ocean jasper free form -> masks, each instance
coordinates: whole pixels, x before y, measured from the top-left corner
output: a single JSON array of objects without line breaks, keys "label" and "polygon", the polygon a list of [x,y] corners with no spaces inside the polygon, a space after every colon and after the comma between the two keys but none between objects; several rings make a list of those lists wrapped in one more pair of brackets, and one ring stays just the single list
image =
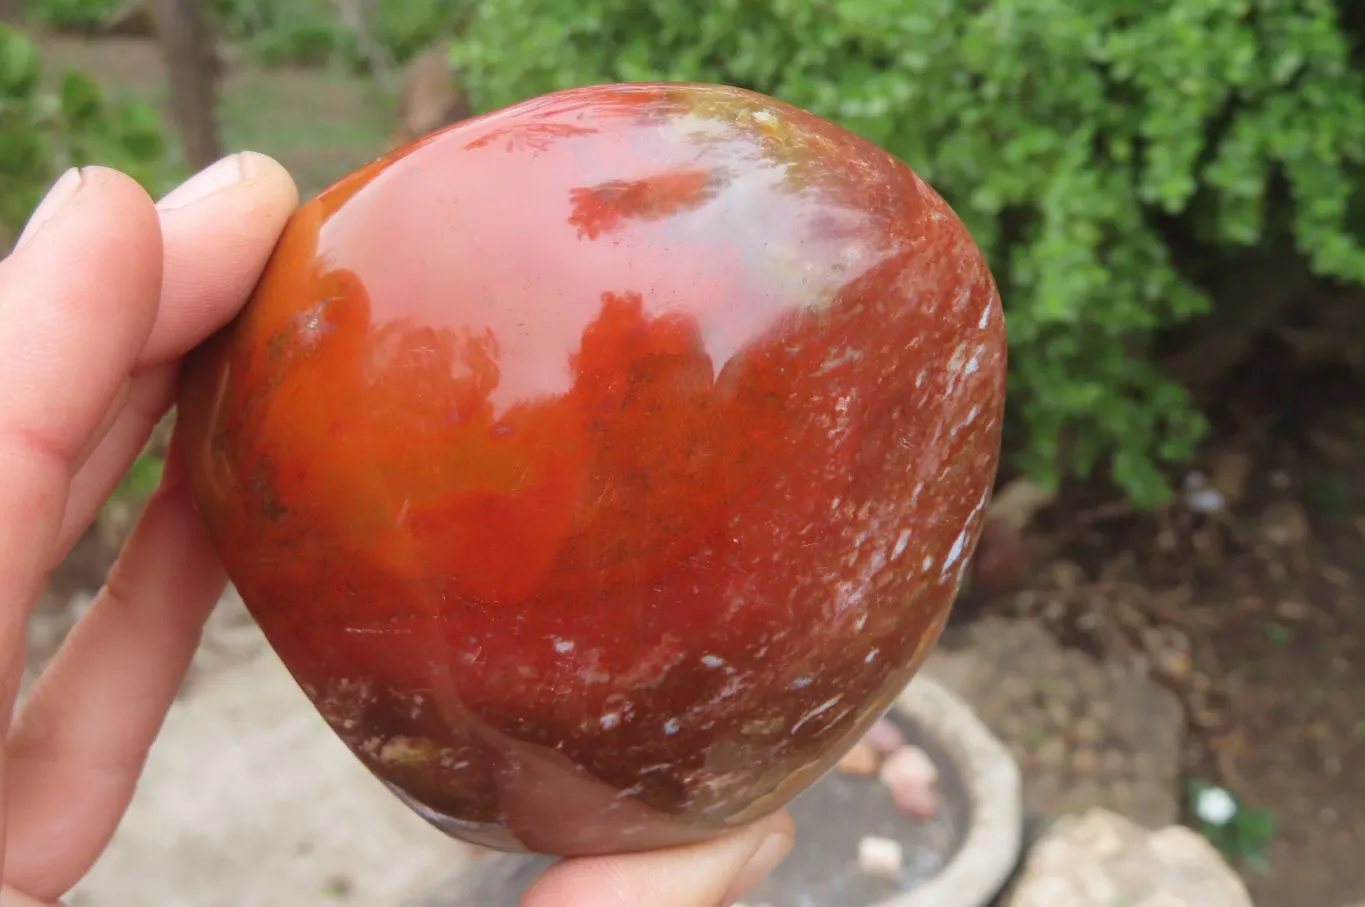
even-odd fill
[{"label": "ocean jasper free form", "polygon": [[1001,304],[982,254],[947,204],[898,159],[829,122],[761,95],[714,85],[635,85],[587,87],[553,94],[445,129],[348,176],[297,211],[246,310],[186,361],[179,404],[180,433],[194,496],[228,573],[273,646],[334,731],[397,794],[445,832],[491,847],[574,854],[632,851],[703,839],[775,810],[818,778],[892,702],[938,636],[979,533],[999,454],[1006,356]]}]

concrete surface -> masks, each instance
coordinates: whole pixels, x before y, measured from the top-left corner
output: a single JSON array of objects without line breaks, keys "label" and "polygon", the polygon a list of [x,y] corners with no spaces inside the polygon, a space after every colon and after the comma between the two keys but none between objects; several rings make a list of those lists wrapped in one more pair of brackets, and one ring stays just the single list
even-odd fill
[{"label": "concrete surface", "polygon": [[261,645],[253,656],[201,680],[173,709],[154,749],[130,811],[107,853],[66,901],[72,907],[331,907],[350,904],[378,907],[403,903],[466,864],[472,851],[426,825],[380,785],[326,727],[273,653]]}]

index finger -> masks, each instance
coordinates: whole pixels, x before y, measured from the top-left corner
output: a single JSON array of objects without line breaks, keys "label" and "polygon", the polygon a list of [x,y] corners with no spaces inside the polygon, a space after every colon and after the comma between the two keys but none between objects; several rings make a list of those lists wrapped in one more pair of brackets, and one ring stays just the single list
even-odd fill
[{"label": "index finger", "polygon": [[[71,476],[71,466],[122,390],[130,368],[155,323],[162,269],[161,231],[154,203],[134,180],[113,170],[89,166],[58,183],[40,213],[47,220],[0,264],[0,437],[0,689],[17,683],[23,655],[23,632],[30,604],[37,595],[63,515]],[[0,700],[0,724],[8,724],[9,706]]]},{"label": "index finger", "polygon": [[[259,153],[247,151],[225,157],[161,200],[157,206],[163,228],[164,265],[158,317],[139,359],[139,367],[161,364],[179,358],[236,315],[255,283],[286,218],[298,205],[298,191],[287,171],[276,161]],[[213,194],[213,203],[201,205],[207,191]]]},{"label": "index finger", "polygon": [[68,173],[55,187],[49,200],[61,207],[31,237],[0,263],[0,386],[6,390],[0,405],[0,444],[13,445],[16,441],[63,460],[72,459],[102,419],[149,334],[156,319],[162,269],[161,229],[155,206],[145,191],[130,177],[106,168],[89,167]]}]

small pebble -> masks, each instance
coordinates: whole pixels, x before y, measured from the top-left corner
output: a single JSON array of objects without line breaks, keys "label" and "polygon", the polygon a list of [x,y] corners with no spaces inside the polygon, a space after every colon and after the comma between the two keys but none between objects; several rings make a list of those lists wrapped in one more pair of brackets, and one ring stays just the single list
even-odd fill
[{"label": "small pebble", "polygon": [[887,718],[883,717],[876,722],[865,734],[863,739],[878,755],[886,756],[906,746],[906,739],[904,734],[896,724]]},{"label": "small pebble", "polygon": [[895,783],[914,782],[929,786],[936,786],[939,779],[939,772],[933,761],[923,749],[912,745],[905,745],[892,752],[882,765],[881,780],[889,786]]},{"label": "small pebble", "polygon": [[858,850],[858,864],[863,874],[891,879],[898,878],[902,871],[904,858],[902,845],[894,840],[882,837],[866,836],[860,840]]},{"label": "small pebble", "polygon": [[841,773],[852,775],[868,777],[876,775],[881,762],[881,756],[875,749],[864,740],[860,740],[841,758],[835,766],[835,770]]},{"label": "small pebble", "polygon": [[939,810],[940,801],[937,789],[915,785],[908,785],[891,790],[892,799],[899,810],[910,818],[923,821],[933,818]]},{"label": "small pebble", "polygon": [[890,754],[882,765],[879,776],[882,783],[889,791],[898,809],[907,815],[919,819],[929,819],[937,813],[939,802],[937,786],[939,778],[937,767],[922,749],[907,745]]}]

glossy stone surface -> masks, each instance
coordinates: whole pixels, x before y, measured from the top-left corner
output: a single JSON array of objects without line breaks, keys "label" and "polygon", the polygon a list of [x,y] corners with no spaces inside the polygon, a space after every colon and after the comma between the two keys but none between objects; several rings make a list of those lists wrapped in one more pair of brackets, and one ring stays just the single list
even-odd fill
[{"label": "glossy stone surface", "polygon": [[246,311],[186,362],[178,416],[194,494],[229,574],[274,647],[327,721],[374,773],[440,829],[486,846],[570,854],[632,851],[700,839],[775,810],[822,775],[892,701],[938,636],[979,532],[998,457],[1006,356],[1002,309],[982,255],[947,205],[905,165],[844,129],[763,96],[716,86],[631,85],[567,90],[448,128],[346,178],[298,211]]}]

